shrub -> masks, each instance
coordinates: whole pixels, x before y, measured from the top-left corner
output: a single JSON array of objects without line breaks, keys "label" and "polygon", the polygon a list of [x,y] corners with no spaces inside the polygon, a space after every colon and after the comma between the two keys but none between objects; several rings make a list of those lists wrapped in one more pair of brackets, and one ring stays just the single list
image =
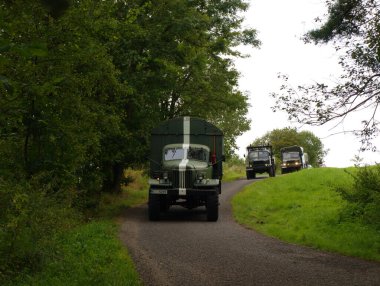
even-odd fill
[{"label": "shrub", "polygon": [[57,235],[68,230],[78,223],[78,215],[70,206],[70,198],[60,193],[52,193],[42,188],[37,188],[30,183],[24,182],[5,181],[4,179],[0,179],[0,284],[10,278],[23,273],[26,274],[39,271],[45,261],[58,253],[56,239]]},{"label": "shrub", "polygon": [[380,163],[375,166],[369,166],[357,168],[357,172],[354,174],[350,174],[353,176],[354,182],[352,186],[347,188],[338,188],[337,191],[341,194],[342,198],[348,202],[348,206],[344,212],[344,215],[353,218],[361,219],[364,223],[374,225],[378,228],[380,228]]}]

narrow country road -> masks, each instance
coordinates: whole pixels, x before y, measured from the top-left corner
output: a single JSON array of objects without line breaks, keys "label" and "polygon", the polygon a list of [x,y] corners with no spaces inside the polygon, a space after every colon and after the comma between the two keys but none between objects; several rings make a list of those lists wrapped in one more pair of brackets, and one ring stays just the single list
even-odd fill
[{"label": "narrow country road", "polygon": [[127,210],[122,225],[120,235],[121,239],[128,248],[131,254],[144,285],[178,285],[182,286],[189,285],[302,285],[380,285],[380,263],[370,262],[315,250],[282,242],[276,239],[266,237],[254,231],[246,229],[235,222],[232,216],[230,199],[237,192],[252,181],[241,180],[229,183],[224,183],[222,189],[219,220],[215,223],[206,221],[205,210],[201,208],[190,211],[183,208],[171,208],[168,214],[164,216],[162,220],[157,222],[149,222],[147,214],[147,205]]}]

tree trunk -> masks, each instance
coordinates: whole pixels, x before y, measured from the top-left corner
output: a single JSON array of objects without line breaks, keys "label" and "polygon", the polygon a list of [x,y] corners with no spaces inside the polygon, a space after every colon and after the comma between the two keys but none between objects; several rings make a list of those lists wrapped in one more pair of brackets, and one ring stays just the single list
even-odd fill
[{"label": "tree trunk", "polygon": [[123,164],[119,163],[109,163],[105,168],[105,172],[107,175],[103,183],[103,191],[106,192],[117,194],[121,192],[121,183],[124,176],[124,168]]}]

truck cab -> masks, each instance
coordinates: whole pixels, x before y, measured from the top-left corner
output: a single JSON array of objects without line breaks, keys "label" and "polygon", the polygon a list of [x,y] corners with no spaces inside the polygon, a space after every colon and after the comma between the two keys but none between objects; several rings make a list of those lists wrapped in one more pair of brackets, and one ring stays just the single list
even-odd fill
[{"label": "truck cab", "polygon": [[[210,155],[210,150],[207,146],[198,144],[185,145],[183,144],[170,144],[163,147],[162,166],[161,171],[156,171],[153,176],[149,181],[151,187],[150,194],[160,194],[175,193],[178,191],[178,195],[182,195],[188,194],[200,188],[219,187],[220,183],[220,179],[212,179],[212,173],[213,169],[212,162],[209,161]],[[187,201],[187,207],[191,209],[190,201]]]},{"label": "truck cab", "polygon": [[275,177],[275,160],[273,154],[272,147],[268,145],[268,146],[247,146],[246,163],[246,175],[247,179],[254,179],[257,173],[261,174],[264,173],[268,173],[270,177]]},{"label": "truck cab", "polygon": [[281,173],[284,174],[295,171],[298,171],[304,168],[305,168],[305,158],[303,150],[303,148],[299,146],[292,146],[288,147],[285,147],[281,149],[281,157],[282,161],[281,168]]}]

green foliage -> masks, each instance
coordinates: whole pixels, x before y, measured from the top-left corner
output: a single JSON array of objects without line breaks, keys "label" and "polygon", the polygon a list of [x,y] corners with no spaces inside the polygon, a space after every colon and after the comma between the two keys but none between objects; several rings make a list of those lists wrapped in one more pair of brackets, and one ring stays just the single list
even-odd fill
[{"label": "green foliage", "polygon": [[327,20],[322,27],[316,30],[310,31],[307,35],[307,37],[316,41],[322,41],[327,42],[340,35],[355,34],[359,32],[358,28],[352,20],[356,18],[362,18],[366,15],[363,14],[364,11],[359,8],[360,2],[359,0],[340,0],[332,2],[328,2],[329,12],[329,16]]},{"label": "green foliage", "polygon": [[[70,207],[70,197],[62,198],[62,194],[51,194],[35,190],[26,185],[17,186],[14,182],[7,184],[2,181],[0,185],[0,247],[0,285],[76,285],[80,284],[103,285],[141,285],[131,259],[117,238],[117,226],[109,221],[95,221],[85,224],[79,220],[80,215]],[[125,174],[129,182],[128,186],[124,186],[122,194],[102,194],[98,209],[86,214],[99,219],[106,218],[113,219],[119,216],[125,208],[147,202],[147,178],[141,170],[134,170],[128,169]]]},{"label": "green foliage", "polygon": [[[96,37],[87,31],[96,28],[97,21],[93,22],[89,13],[79,13],[86,9],[86,1],[82,1],[79,7],[72,7],[60,19],[47,21],[47,12],[37,1],[16,1],[6,7],[2,36],[12,44],[10,49],[1,55],[8,60],[1,73],[11,81],[13,92],[6,91],[0,99],[0,108],[3,121],[0,138],[2,147],[0,153],[7,151],[4,164],[0,164],[6,171],[18,168],[27,176],[41,175],[58,189],[75,187],[83,189],[86,182],[86,191],[98,191],[103,176],[98,170],[103,167],[102,161],[99,157],[102,151],[108,147],[102,144],[104,139],[119,132],[122,127],[121,118],[116,112],[122,110],[116,106],[113,100],[117,100],[117,104],[122,103],[122,94],[125,88],[124,84],[118,81],[118,74],[106,49]],[[24,17],[14,17],[17,10]]]},{"label": "green foliage", "polygon": [[124,169],[146,161],[150,131],[159,121],[182,115],[200,116],[215,123],[225,131],[228,154],[235,148],[235,137],[250,127],[247,115],[247,97],[238,90],[238,75],[231,58],[242,56],[233,49],[241,44],[259,45],[254,29],[242,29],[243,13],[249,6],[241,0],[227,1],[208,1],[160,0],[155,2],[143,1],[123,1],[13,0],[0,2],[0,187],[1,255],[1,275],[36,272],[50,259],[54,260],[56,243],[55,236],[71,228],[80,218],[78,212],[88,214],[102,206],[105,192],[122,193]]},{"label": "green foliage", "polygon": [[[247,117],[247,97],[237,90],[238,75],[229,56],[240,56],[233,48],[241,43],[258,45],[254,30],[243,30],[240,26],[243,19],[239,12],[247,10],[247,4],[239,0],[221,4],[216,2],[161,0],[160,5],[142,4],[138,1],[89,1],[69,2],[31,1],[17,0],[1,5],[1,14],[4,19],[1,24],[2,51],[0,69],[1,80],[0,115],[1,125],[0,144],[13,158],[2,165],[5,171],[17,168],[23,171],[26,176],[37,175],[41,172],[48,174],[58,186],[75,187],[94,196],[102,190],[119,191],[123,168],[145,161],[150,130],[159,121],[181,115],[190,115],[202,117],[211,121],[225,130],[227,154],[236,147],[235,137],[250,127]],[[10,162],[18,162],[17,166],[11,166]]]},{"label": "green foliage", "polygon": [[115,193],[103,193],[101,196],[99,205],[96,211],[92,215],[96,217],[103,218],[111,218],[119,216],[122,211],[127,208],[145,203],[148,201],[148,191],[149,187],[147,174],[142,170],[138,170],[128,169],[124,171],[127,184],[123,185],[121,193],[113,194]]},{"label": "green foliage", "polygon": [[[131,99],[127,105],[128,127],[135,135],[128,142],[137,148],[128,154],[129,158],[142,158],[139,146],[146,145],[147,135],[157,122],[179,116],[189,115],[203,118],[212,122],[225,131],[227,154],[231,153],[236,146],[234,137],[249,129],[249,122],[247,118],[247,97],[237,90],[238,82],[238,73],[234,68],[231,56],[240,56],[232,48],[242,43],[258,46],[254,30],[242,30],[240,26],[243,19],[239,13],[246,10],[247,4],[239,0],[220,3],[219,2],[159,0],[153,5],[148,4],[141,6],[142,12],[131,26],[122,33],[122,39],[114,51],[115,62],[121,71],[121,75],[131,86]],[[132,3],[124,4],[127,9],[136,5]]]},{"label": "green foliage", "polygon": [[59,236],[58,239],[59,247],[55,254],[59,259],[49,259],[43,262],[44,271],[35,273],[32,275],[20,275],[17,279],[9,280],[5,285],[93,285],[141,285],[138,275],[126,250],[122,247],[121,243],[117,238],[117,227],[112,223],[106,221],[102,222],[93,222],[76,228]]},{"label": "green foliage", "polygon": [[271,145],[276,158],[278,164],[280,163],[281,155],[280,150],[284,147],[291,146],[295,145],[302,146],[309,157],[309,163],[314,167],[318,167],[323,161],[324,156],[326,155],[327,151],[323,150],[323,144],[319,138],[309,131],[303,131],[299,132],[294,128],[287,127],[282,129],[275,129],[263,135],[262,137],[255,139],[252,145]]},{"label": "green foliage", "polygon": [[237,155],[233,155],[230,159],[228,159],[226,163],[223,164],[223,181],[227,182],[243,178],[245,178],[246,174],[245,173],[245,164],[244,160],[239,158]]},{"label": "green foliage", "polygon": [[348,205],[335,190],[337,187],[347,188],[353,183],[353,178],[343,169],[328,168],[304,169],[299,172],[259,181],[245,188],[245,190],[234,197],[232,202],[234,215],[237,221],[268,235],[273,236],[292,243],[297,243],[344,254],[380,261],[380,255],[379,251],[380,241],[378,230],[373,226],[365,224],[357,220],[347,220],[342,217],[342,212]]},{"label": "green foliage", "polygon": [[57,236],[63,233],[79,223],[80,215],[69,206],[72,200],[69,193],[52,193],[47,189],[41,189],[38,185],[34,185],[34,179],[31,183],[10,181],[8,182],[0,179],[0,281],[5,280],[23,273],[27,275],[31,273],[40,271],[46,260],[57,259],[56,253],[59,247]]},{"label": "green foliage", "polygon": [[372,225],[380,229],[380,165],[369,167],[359,167],[351,175],[354,181],[352,185],[349,186],[337,188],[337,190],[341,195],[343,199],[350,203],[344,211],[342,215],[352,219],[358,219],[366,224]]}]

